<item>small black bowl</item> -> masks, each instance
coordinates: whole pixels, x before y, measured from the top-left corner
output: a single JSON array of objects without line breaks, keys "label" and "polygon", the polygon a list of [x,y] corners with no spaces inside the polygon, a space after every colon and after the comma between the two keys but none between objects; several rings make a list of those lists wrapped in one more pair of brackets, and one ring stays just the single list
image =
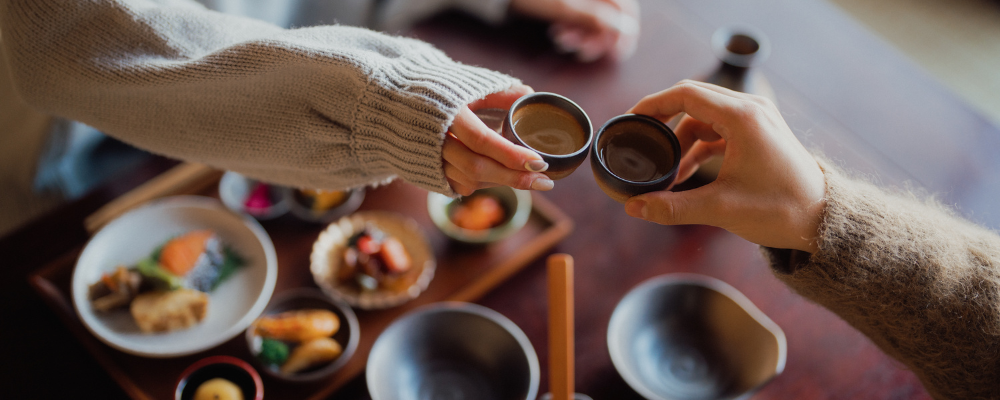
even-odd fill
[{"label": "small black bowl", "polygon": [[[544,172],[549,178],[556,180],[566,177],[574,171],[586,158],[594,138],[593,127],[589,118],[582,108],[570,99],[557,94],[545,92],[537,92],[523,96],[514,102],[504,118],[501,132],[504,137],[514,143],[537,152],[545,162],[549,164],[549,168]],[[548,104],[567,112],[573,117],[582,129],[585,137],[584,143],[579,149],[567,154],[550,154],[531,147],[525,143],[515,130],[513,121],[515,113],[522,108],[533,104]]]},{"label": "small black bowl", "polygon": [[258,373],[246,362],[234,357],[220,355],[208,357],[197,361],[182,372],[175,387],[175,400],[191,400],[200,385],[213,378],[222,378],[231,382],[240,388],[244,399],[262,400],[264,392],[262,380]]},{"label": "small black bowl", "polygon": [[[673,131],[662,122],[649,116],[634,114],[625,114],[613,118],[606,122],[594,137],[594,144],[591,148],[591,167],[598,186],[611,198],[624,204],[630,197],[650,192],[665,190],[672,184],[676,177],[681,154],[679,141]],[[611,140],[621,135],[640,130],[646,133],[636,148],[646,156],[658,157],[656,171],[660,172],[652,180],[630,180],[615,174],[608,165],[604,152]]]}]

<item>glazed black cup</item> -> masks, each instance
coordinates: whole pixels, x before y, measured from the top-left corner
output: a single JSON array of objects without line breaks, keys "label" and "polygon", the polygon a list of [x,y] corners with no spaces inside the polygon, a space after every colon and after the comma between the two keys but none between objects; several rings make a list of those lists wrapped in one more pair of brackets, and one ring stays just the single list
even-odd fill
[{"label": "glazed black cup", "polygon": [[[625,203],[630,197],[650,192],[665,190],[672,184],[676,177],[681,154],[679,141],[673,131],[662,122],[649,116],[633,114],[625,114],[613,118],[606,122],[594,137],[594,143],[590,150],[591,154],[590,160],[593,173],[598,186],[611,198],[621,203]],[[618,176],[610,170],[602,154],[602,150],[606,147],[613,137],[628,132],[628,127],[635,124],[641,124],[643,128],[654,134],[662,135],[668,145],[664,150],[673,157],[669,171],[659,178],[648,181],[631,181]]]},{"label": "glazed black cup", "polygon": [[[566,97],[557,94],[545,92],[537,92],[523,96],[514,102],[504,118],[501,134],[510,141],[516,144],[530,149],[538,153],[549,166],[545,173],[549,178],[556,180],[566,177],[582,164],[586,157],[593,141],[593,128],[589,118],[580,106]],[[583,131],[586,137],[584,145],[572,153],[559,155],[545,153],[533,148],[525,143],[518,134],[513,125],[513,119],[515,112],[526,106],[539,103],[552,105],[561,109],[572,115]]]}]

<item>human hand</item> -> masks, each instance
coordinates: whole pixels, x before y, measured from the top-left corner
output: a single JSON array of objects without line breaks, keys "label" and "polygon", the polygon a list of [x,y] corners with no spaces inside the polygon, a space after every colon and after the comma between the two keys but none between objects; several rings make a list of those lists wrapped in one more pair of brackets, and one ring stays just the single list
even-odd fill
[{"label": "human hand", "polygon": [[633,197],[624,206],[629,215],[665,225],[686,224],[702,224],[721,227],[750,241],[768,247],[797,249],[813,253],[818,249],[816,239],[825,204],[825,177],[817,162],[795,137],[772,102],[763,97],[738,92],[702,82],[683,81],[674,86],[642,99],[628,112],[648,115],[666,122],[681,112],[687,113],[675,130],[683,153],[678,172],[678,183],[690,177],[701,163],[715,155],[724,155],[721,171],[715,181],[699,188],[681,192],[660,191]]},{"label": "human hand", "polygon": [[550,34],[558,47],[565,52],[575,52],[578,59],[584,62],[594,61],[606,55],[619,59],[625,59],[633,53],[637,43],[639,31],[639,6],[635,0],[511,0],[511,7],[514,11],[551,22]]},{"label": "human hand", "polygon": [[523,85],[516,85],[507,90],[491,94],[464,107],[455,118],[446,136],[442,152],[445,174],[454,191],[462,195],[469,195],[477,189],[495,186],[504,185],[519,189],[528,189],[545,191],[553,189],[554,182],[542,173],[549,167],[537,153],[521,146],[515,145],[487,126],[472,111],[487,108],[509,109],[513,102],[522,96],[534,92],[530,87]]}]

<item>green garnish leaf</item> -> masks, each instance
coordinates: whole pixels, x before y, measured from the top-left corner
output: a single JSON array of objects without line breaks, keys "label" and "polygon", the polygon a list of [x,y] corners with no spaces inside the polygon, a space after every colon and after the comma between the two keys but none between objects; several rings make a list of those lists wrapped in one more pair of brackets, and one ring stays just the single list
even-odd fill
[{"label": "green garnish leaf", "polygon": [[214,290],[224,281],[239,269],[245,265],[245,260],[228,246],[224,248],[224,260],[222,264],[219,268],[219,273],[218,277],[212,285],[211,289]]}]

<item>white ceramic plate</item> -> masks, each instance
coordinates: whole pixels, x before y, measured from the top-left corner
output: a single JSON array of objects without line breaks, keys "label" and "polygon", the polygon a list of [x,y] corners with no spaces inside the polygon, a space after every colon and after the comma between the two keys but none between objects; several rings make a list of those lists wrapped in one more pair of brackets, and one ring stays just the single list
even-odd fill
[{"label": "white ceramic plate", "polygon": [[[165,358],[187,355],[211,348],[241,334],[264,309],[273,293],[277,275],[277,262],[273,243],[260,225],[252,218],[235,215],[214,199],[196,196],[177,196],[159,200],[124,214],[101,229],[88,243],[78,260],[73,274],[71,286],[74,306],[84,324],[96,337],[110,346],[125,352],[141,356]],[[224,243],[245,259],[246,264],[209,294],[209,307],[206,317],[198,324],[188,329],[169,332],[148,334],[140,331],[126,308],[103,314],[94,310],[88,298],[88,286],[99,280],[102,273],[112,271],[119,265],[133,265],[171,238],[195,229],[212,229],[220,236]]]}]

